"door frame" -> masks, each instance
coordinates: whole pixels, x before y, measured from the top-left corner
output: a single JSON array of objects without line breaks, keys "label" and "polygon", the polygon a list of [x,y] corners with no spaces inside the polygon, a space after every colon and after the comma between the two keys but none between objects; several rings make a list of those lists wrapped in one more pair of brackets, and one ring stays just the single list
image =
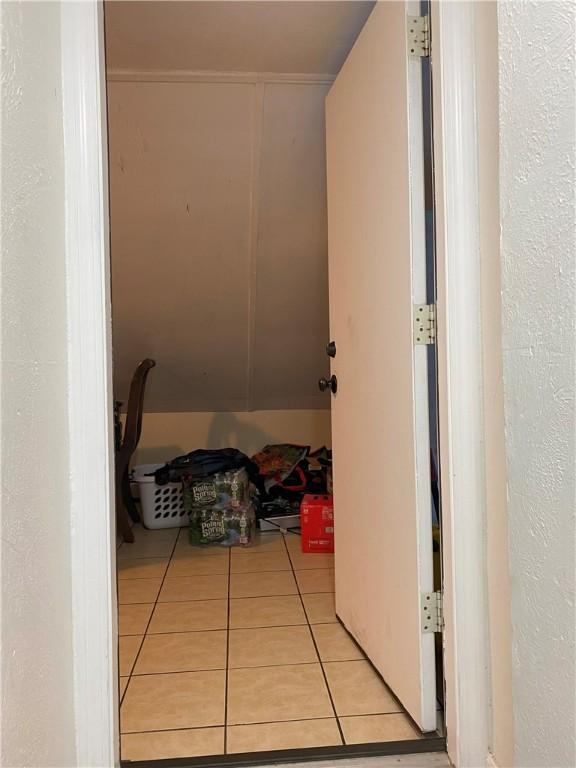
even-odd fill
[{"label": "door frame", "polygon": [[[458,768],[476,768],[487,765],[489,704],[485,531],[486,525],[483,437],[481,319],[477,124],[475,80],[475,3],[433,0],[431,10],[438,301],[437,331],[445,630],[444,634],[447,740],[449,757]],[[115,559],[116,539],[113,484],[111,320],[108,215],[107,144],[102,0],[86,0],[80,3],[61,3],[61,27],[66,199],[67,306],[69,323],[69,413],[73,595],[74,614],[73,633],[77,764],[84,766],[119,765]]]},{"label": "door frame", "polygon": [[115,520],[111,318],[108,200],[107,139],[103,10],[102,1],[61,2],[61,47],[64,155],[68,344],[71,550],[73,621],[74,706],[76,725],[77,766],[119,766],[118,643],[116,576],[116,524]]}]

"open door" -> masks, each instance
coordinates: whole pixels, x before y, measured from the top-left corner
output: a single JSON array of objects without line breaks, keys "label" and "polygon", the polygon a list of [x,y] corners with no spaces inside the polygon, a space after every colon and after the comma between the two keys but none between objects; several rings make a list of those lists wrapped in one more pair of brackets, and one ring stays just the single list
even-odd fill
[{"label": "open door", "polygon": [[379,2],[372,13],[328,95],[326,103],[327,131],[330,311],[332,374],[338,380],[332,403],[336,553],[336,613],[423,732],[436,729],[434,636],[421,618],[421,596],[433,591],[433,559],[426,346],[415,343],[415,306],[426,303],[426,273],[421,61],[407,53],[408,12],[418,14],[418,3]]}]

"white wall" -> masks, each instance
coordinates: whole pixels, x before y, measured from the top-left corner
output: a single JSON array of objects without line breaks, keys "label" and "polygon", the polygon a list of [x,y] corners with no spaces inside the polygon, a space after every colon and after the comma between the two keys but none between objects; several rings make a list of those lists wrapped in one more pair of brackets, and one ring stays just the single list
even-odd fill
[{"label": "white wall", "polygon": [[305,410],[273,411],[223,412],[144,413],[141,439],[133,463],[150,463],[163,462],[198,448],[214,448],[236,447],[250,456],[268,444],[287,442],[306,445],[311,445],[312,449],[331,445],[330,412],[325,410]]},{"label": "white wall", "polygon": [[61,766],[76,765],[73,698],[68,441],[67,436],[67,345],[65,275],[63,155],[60,50],[60,3],[13,2],[1,4],[2,83],[1,94],[2,130],[1,255],[1,453],[0,466],[2,489],[0,528],[1,556],[1,764],[5,766]]},{"label": "white wall", "polygon": [[575,521],[575,411],[574,407],[575,353],[574,329],[575,269],[574,163],[575,149],[575,9],[571,2],[500,3],[499,8],[500,77],[500,179],[503,310],[503,335],[512,615],[515,766],[573,767],[576,763],[575,732]]}]

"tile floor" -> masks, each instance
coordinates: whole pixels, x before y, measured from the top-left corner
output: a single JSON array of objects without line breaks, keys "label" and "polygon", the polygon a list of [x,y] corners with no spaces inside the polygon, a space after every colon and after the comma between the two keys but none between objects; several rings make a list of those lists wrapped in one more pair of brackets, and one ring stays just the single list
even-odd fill
[{"label": "tile floor", "polygon": [[173,758],[411,739],[421,737],[337,619],[334,612],[333,555],[301,553],[299,536],[263,532],[250,549],[193,548],[188,544],[186,528],[152,531],[136,527],[136,543],[122,545],[118,551],[121,720],[121,753],[124,760]]}]

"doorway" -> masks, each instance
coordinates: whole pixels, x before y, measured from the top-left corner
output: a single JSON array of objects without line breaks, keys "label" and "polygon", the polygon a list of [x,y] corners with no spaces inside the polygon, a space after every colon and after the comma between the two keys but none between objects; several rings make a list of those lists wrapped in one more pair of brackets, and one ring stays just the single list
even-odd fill
[{"label": "doorway", "polygon": [[[173,433],[142,445],[139,474],[148,476],[179,453],[214,447],[215,425],[245,395],[246,422],[265,403],[295,408],[327,398],[311,390],[328,338],[326,296],[324,100],[328,92],[328,198],[332,247],[330,299],[333,364],[339,372],[321,386],[332,393],[337,444],[336,506],[336,588],[332,553],[306,553],[301,532],[265,516],[250,548],[194,547],[168,503],[148,520],[145,497],[135,543],[123,543],[118,552],[121,758],[128,761],[373,745],[392,753],[417,740],[417,750],[438,747],[433,634],[420,629],[420,594],[433,595],[432,495],[427,407],[426,349],[412,351],[411,325],[407,350],[416,362],[377,386],[353,375],[350,365],[376,370],[377,354],[359,358],[378,324],[366,323],[366,309],[379,292],[384,296],[383,336],[372,341],[396,357],[393,324],[401,315],[400,306],[387,316],[394,294],[411,307],[427,297],[422,118],[410,127],[398,118],[403,107],[422,111],[422,60],[407,49],[405,5],[339,4],[179,4],[167,11],[165,5],[113,3],[107,10],[108,79],[115,382],[121,392],[127,367],[140,357],[155,357],[148,407],[161,424],[199,412],[212,414],[206,443],[192,433],[181,446]],[[331,61],[319,69],[345,68],[332,86],[323,72],[238,73],[237,57],[246,56],[245,24],[251,35],[293,26],[293,40],[301,40],[305,28]],[[369,168],[338,177],[343,158],[355,156],[349,129],[341,142],[338,124],[357,109],[357,90],[369,74],[365,111],[369,137],[377,126],[392,151],[387,158],[410,156],[410,175],[383,158],[378,176]],[[375,195],[362,203],[369,214],[380,194],[386,205],[359,233],[370,249],[387,240],[390,253],[375,263],[354,248],[359,265],[337,255],[358,220],[354,212],[343,230],[339,196],[349,185],[372,186]],[[176,66],[181,30],[199,28],[204,32],[185,46],[187,56],[204,46],[202,61],[232,60],[233,73]],[[377,293],[351,304],[336,283],[347,264],[346,284],[370,282]],[[379,505],[365,475],[379,464],[385,480]],[[273,503],[294,499],[289,476],[274,485]],[[293,470],[309,469],[308,455],[330,457],[325,444],[307,450]],[[391,108],[382,111],[374,71],[382,78]],[[342,318],[357,324],[360,336],[348,346]],[[239,31],[228,33],[226,45],[217,35],[232,14]],[[121,66],[134,51],[153,69]],[[412,221],[397,238],[391,232],[409,209]],[[406,86],[394,89],[396,61],[407,74]],[[363,410],[363,440],[373,446],[368,452],[355,437]],[[158,44],[153,54],[143,42],[153,29]],[[395,432],[403,446],[398,453],[384,436]],[[343,463],[349,444],[361,464]],[[388,519],[390,510],[406,505],[406,515]],[[155,496],[167,494],[158,478]],[[322,28],[332,34],[319,43]],[[241,377],[245,355],[246,387]]]},{"label": "doorway", "polygon": [[[108,758],[103,755],[115,743],[109,740],[114,731],[114,716],[108,717],[106,713],[110,695],[105,682],[111,670],[106,656],[90,654],[91,649],[104,648],[113,634],[109,624],[111,617],[107,617],[108,600],[106,591],[102,592],[101,585],[106,583],[106,577],[103,571],[103,579],[83,582],[88,589],[81,592],[82,599],[77,601],[79,620],[75,629],[75,635],[79,657],[91,660],[81,667],[90,673],[82,676],[77,681],[77,693],[81,701],[83,693],[91,692],[90,701],[97,705],[96,709],[92,708],[89,722],[79,722],[79,745],[83,755],[101,754],[100,763],[108,763]],[[86,74],[81,81],[76,76],[79,70],[74,66],[64,68],[68,78],[66,85],[68,97],[67,112],[71,120],[75,120],[76,111],[79,105],[96,119],[85,122],[86,132],[95,138],[95,143],[87,145],[96,151],[98,147],[97,114],[98,106],[97,99],[92,103],[92,97],[84,98],[89,90],[94,87],[97,92],[98,74],[94,77],[93,64],[98,61],[98,41],[94,31],[97,27],[98,16],[96,6],[72,7],[66,14],[66,27],[71,33],[70,41],[75,45],[66,45],[65,63],[71,64],[78,59],[86,60],[82,71]],[[469,663],[466,658],[467,673],[458,677],[467,682],[459,700],[448,697],[448,707],[452,706],[453,717],[449,720],[448,738],[456,723],[460,723],[460,738],[453,730],[453,747],[459,755],[461,749],[469,750],[480,758],[482,741],[482,710],[479,703],[486,692],[482,690],[481,663]],[[460,427],[457,436],[448,431],[449,441],[452,447],[447,459],[452,467],[464,468],[469,467],[471,471],[465,472],[468,490],[472,487],[479,488],[479,478],[473,469],[480,466],[478,461],[465,461],[467,456],[477,456],[477,446],[481,443],[475,438],[477,424],[470,422],[467,416],[470,410],[462,409],[465,404],[462,399],[445,399],[454,424],[454,414],[461,413]],[[453,61],[458,60],[461,66],[451,67],[444,72],[446,77],[453,73],[459,77],[470,71],[470,58],[467,53],[472,47],[451,46],[450,41],[467,39],[473,29],[467,9],[447,7],[437,20],[442,33],[442,57]],[[71,274],[72,284],[78,286],[78,295],[84,296],[86,300],[78,317],[83,329],[82,343],[78,350],[80,358],[85,359],[85,364],[77,368],[77,381],[79,385],[86,379],[84,372],[93,370],[96,363],[106,365],[98,340],[100,338],[98,328],[86,324],[85,307],[91,306],[93,285],[87,282],[85,270],[75,271],[73,266]],[[450,647],[460,644],[464,636],[476,637],[464,614],[460,610],[457,617],[455,611],[459,603],[458,591],[453,592],[452,575],[450,571],[447,586],[450,590],[450,610],[447,616],[449,662],[448,689],[453,691],[454,671],[458,658],[464,664],[462,655],[454,659]],[[474,125],[474,111],[467,111],[468,101],[464,100],[453,104],[440,94],[441,114],[439,118],[444,130],[449,131],[457,125],[460,130],[453,134],[455,138],[454,151],[457,152],[462,140],[468,140]],[[458,178],[444,176],[444,205],[453,211],[454,202],[465,202],[467,212],[474,211],[473,173],[458,176]],[[87,520],[85,511],[86,499],[98,499],[99,490],[95,485],[94,492],[81,501],[78,511],[82,510],[78,517],[79,525],[77,535],[86,543],[86,551],[92,552],[95,544],[105,553],[106,535],[102,538],[99,532],[97,514],[89,517],[95,532],[91,535],[81,522]],[[77,134],[70,129],[74,122],[67,126],[67,144],[73,160],[77,157],[78,165],[82,167],[86,178],[99,179],[98,160],[92,152],[86,153],[85,146],[75,155]],[[80,429],[77,434],[83,438],[77,443],[78,449],[76,463],[80,470],[80,488],[91,488],[99,473],[94,473],[94,462],[86,464],[92,468],[89,474],[83,473],[81,461],[90,446],[101,445],[100,432],[93,436],[99,439],[85,443],[85,430]],[[99,226],[105,229],[100,213],[97,214],[97,200],[99,184],[96,184],[96,196],[93,200],[95,215],[89,222],[89,230],[94,232],[94,250],[83,249],[83,259],[94,256],[95,274],[99,274],[98,258],[101,241]],[[475,552],[468,548],[466,561],[457,560],[454,564],[454,573],[462,574],[459,584],[468,584],[467,590],[474,589],[475,564],[479,567]],[[474,262],[466,259],[475,251],[460,247],[457,262],[452,260],[454,242],[450,241],[446,248],[446,260],[441,266],[449,276],[455,270],[467,268]],[[474,346],[470,346],[469,339],[474,332],[469,326],[470,312],[468,311],[460,318],[462,322],[452,324],[445,330],[455,342],[458,338],[467,339],[464,349],[468,350],[468,358],[473,357]],[[94,634],[90,618],[85,622],[80,620],[85,613],[86,591],[93,595],[91,616],[95,609],[102,618],[101,626],[102,632]],[[461,486],[453,484],[454,471],[444,475],[450,479],[450,488],[446,491],[449,502],[445,509],[448,528],[450,532],[451,507],[460,497]],[[447,303],[441,306],[441,312],[450,310],[452,319],[457,318],[459,303],[449,291],[441,297]],[[462,707],[467,690],[472,694],[471,700],[476,704],[468,710],[475,713],[473,724],[466,716]],[[451,144],[448,151],[444,148],[443,156],[446,172],[453,166],[454,157]],[[459,219],[453,215],[446,220],[442,212],[442,237]],[[470,285],[469,307],[474,305],[476,280],[468,283],[464,280],[460,285]],[[469,526],[479,520],[475,506],[469,510],[468,520]],[[88,571],[93,558],[78,560],[79,569]],[[105,298],[102,306],[94,304],[96,315],[100,312],[105,319]],[[469,379],[472,368],[468,366],[464,369],[449,370],[449,380],[460,370],[467,370]],[[455,546],[459,531],[452,531],[450,546],[459,551]],[[462,33],[456,37],[445,34],[448,26],[452,32],[455,27]],[[76,237],[73,226],[71,230],[71,245],[83,238]],[[446,376],[445,367],[446,360],[441,357],[440,361],[442,376]],[[88,423],[88,431],[94,433],[97,423]],[[73,417],[76,411],[72,409],[73,436],[75,435],[74,426],[78,420]],[[74,189],[75,175],[70,175],[70,189]],[[71,251],[69,258],[74,265],[75,251]],[[71,201],[71,205],[82,198],[80,194]],[[100,585],[96,591],[91,588],[91,584]],[[467,232],[471,236],[475,230],[468,228]],[[108,480],[104,477],[102,487],[106,486]],[[480,541],[480,537],[472,537],[471,541]],[[85,192],[87,188],[82,186],[78,192]],[[441,280],[442,292],[447,289]],[[84,352],[93,349],[87,358]],[[78,47],[79,41],[83,41],[85,45]],[[458,184],[463,185],[466,189],[459,189]],[[435,92],[442,94],[442,87]],[[76,348],[72,338],[72,350]],[[460,157],[469,157],[465,152]],[[82,418],[77,423],[85,423]],[[88,642],[80,642],[84,637]],[[94,739],[96,732],[100,737]],[[94,294],[97,303],[99,298]],[[108,402],[105,396],[103,402]],[[461,669],[462,664],[456,666]]]}]

